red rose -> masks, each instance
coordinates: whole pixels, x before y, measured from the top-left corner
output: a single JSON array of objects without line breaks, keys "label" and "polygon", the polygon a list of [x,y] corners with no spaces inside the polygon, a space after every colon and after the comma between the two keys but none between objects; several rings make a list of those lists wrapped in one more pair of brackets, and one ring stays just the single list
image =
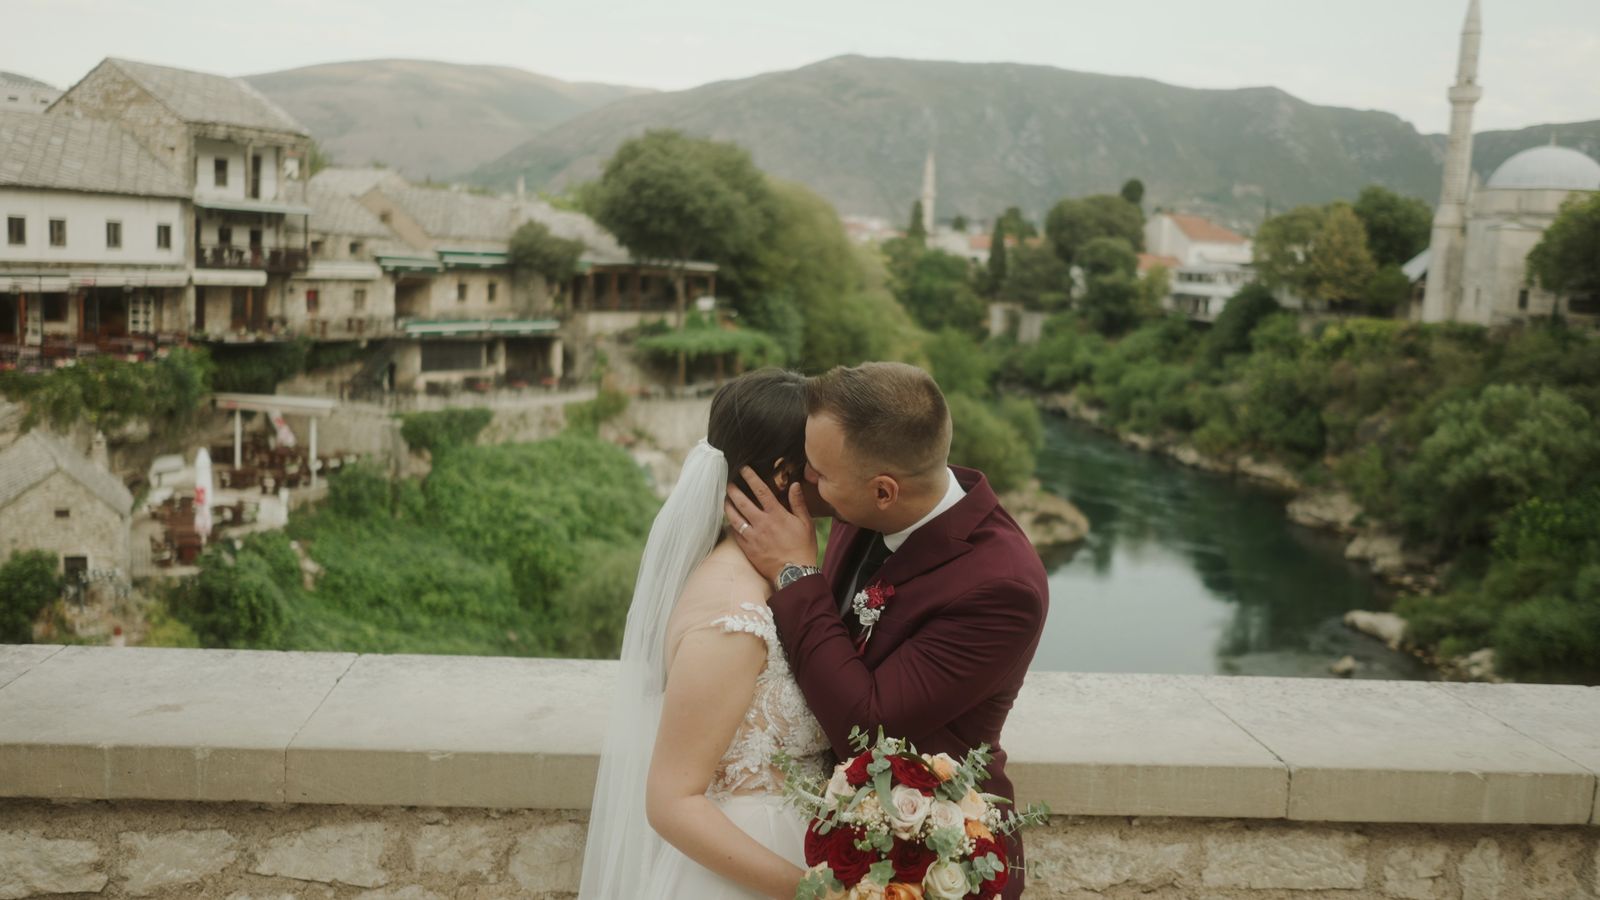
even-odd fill
[{"label": "red rose", "polygon": [[840,830],[836,828],[827,834],[823,834],[817,831],[817,822],[813,821],[807,830],[804,840],[804,855],[808,866],[815,866],[827,861],[829,846]]},{"label": "red rose", "polygon": [[889,856],[895,870],[895,880],[920,885],[930,867],[938,858],[936,853],[921,844],[896,838]]},{"label": "red rose", "polygon": [[855,841],[864,838],[864,832],[858,828],[842,828],[837,828],[826,837],[832,839],[827,848],[827,862],[835,877],[848,888],[852,887],[864,878],[873,864],[880,861],[875,851],[857,849]]},{"label": "red rose", "polygon": [[1000,861],[1001,869],[989,880],[982,883],[977,894],[970,896],[992,897],[1001,893],[1008,881],[1007,856],[1003,844],[993,839],[985,838],[974,838],[975,849],[972,856],[974,860],[983,858],[992,852]]},{"label": "red rose", "polygon": [[899,784],[919,790],[930,795],[941,782],[939,778],[923,760],[919,759],[914,760],[903,757],[896,756],[889,759],[894,780]]},{"label": "red rose", "polygon": [[873,758],[871,751],[866,751],[854,758],[846,769],[846,779],[851,786],[859,787],[868,783],[870,776],[867,768]]}]

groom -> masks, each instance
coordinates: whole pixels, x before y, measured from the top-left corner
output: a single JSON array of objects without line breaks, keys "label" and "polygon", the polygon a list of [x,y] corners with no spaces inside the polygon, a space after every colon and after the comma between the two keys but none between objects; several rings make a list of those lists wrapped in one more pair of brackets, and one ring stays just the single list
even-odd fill
[{"label": "groom", "polygon": [[[923,753],[945,752],[957,758],[984,742],[995,751],[985,791],[1015,799],[1000,743],[1001,731],[1037,646],[1049,602],[1044,568],[1027,538],[1000,505],[982,472],[947,465],[952,426],[944,397],[930,375],[915,367],[896,363],[870,363],[852,368],[840,367],[809,381],[805,476],[834,520],[822,568],[817,570],[815,533],[801,485],[790,485],[787,510],[748,468],[743,473],[758,502],[730,486],[727,511],[747,558],[778,588],[769,603],[798,684],[839,757],[848,759],[851,728],[909,739]],[[868,629],[851,602],[866,587],[894,589]],[[1013,836],[1009,849],[1013,871],[1003,894],[1007,900],[1020,897],[1024,883],[1021,841]]]}]

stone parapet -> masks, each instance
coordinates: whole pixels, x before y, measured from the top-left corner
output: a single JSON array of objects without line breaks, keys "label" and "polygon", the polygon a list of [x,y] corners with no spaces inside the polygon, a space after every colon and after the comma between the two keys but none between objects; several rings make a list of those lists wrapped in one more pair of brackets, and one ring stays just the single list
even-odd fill
[{"label": "stone parapet", "polygon": [[[0,894],[0,900],[83,891],[110,897],[566,897],[573,891],[615,664],[597,661],[0,645]],[[1060,815],[1030,838],[1031,897],[1390,898],[1600,898],[1600,688],[1033,673],[1013,713],[1004,738],[1020,802],[1045,801]]]}]

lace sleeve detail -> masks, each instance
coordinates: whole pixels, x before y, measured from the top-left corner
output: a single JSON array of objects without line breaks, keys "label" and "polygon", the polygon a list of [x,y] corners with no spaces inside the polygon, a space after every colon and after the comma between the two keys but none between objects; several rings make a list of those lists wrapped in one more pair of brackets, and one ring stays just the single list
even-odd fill
[{"label": "lace sleeve detail", "polygon": [[712,621],[710,625],[720,628],[723,633],[746,633],[761,638],[767,646],[769,654],[781,655],[782,651],[779,644],[774,620],[770,609],[764,605],[752,603],[743,603],[740,607],[743,613],[724,616]]}]

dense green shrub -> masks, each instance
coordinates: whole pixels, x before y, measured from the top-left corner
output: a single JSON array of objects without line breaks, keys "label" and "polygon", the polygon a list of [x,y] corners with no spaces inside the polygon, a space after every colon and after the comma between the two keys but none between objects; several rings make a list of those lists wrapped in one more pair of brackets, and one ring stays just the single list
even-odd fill
[{"label": "dense green shrub", "polygon": [[568,428],[591,435],[597,432],[601,425],[616,418],[626,411],[630,400],[627,395],[619,391],[603,388],[592,400],[566,404],[565,415]]},{"label": "dense green shrub", "polygon": [[280,647],[289,610],[289,594],[298,588],[299,568],[283,534],[269,534],[248,538],[237,551],[225,543],[211,546],[200,558],[201,572],[175,611],[187,623],[206,646],[268,649]]},{"label": "dense green shrub", "polygon": [[493,419],[493,411],[483,408],[459,408],[402,415],[402,436],[412,450],[426,450],[436,455],[443,451],[473,443]]},{"label": "dense green shrub", "polygon": [[947,397],[954,427],[950,458],[952,464],[977,468],[985,473],[992,487],[999,493],[1024,487],[1035,469],[1035,453],[1027,437],[1008,421],[980,400],[960,394]]},{"label": "dense green shrub", "polygon": [[50,603],[61,596],[64,584],[59,561],[55,555],[43,550],[14,551],[0,568],[0,643],[30,643],[32,639],[32,623],[41,611]]}]

